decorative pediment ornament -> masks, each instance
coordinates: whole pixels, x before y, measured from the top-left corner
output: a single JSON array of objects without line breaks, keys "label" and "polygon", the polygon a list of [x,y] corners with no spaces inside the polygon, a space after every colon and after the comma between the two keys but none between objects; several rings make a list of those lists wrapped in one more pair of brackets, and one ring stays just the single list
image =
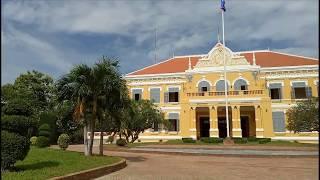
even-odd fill
[{"label": "decorative pediment ornament", "polygon": [[217,43],[213,49],[208,53],[208,55],[200,59],[199,60],[195,67],[195,68],[204,67],[210,67],[223,66],[224,64],[224,54],[225,56],[226,64],[227,66],[240,65],[250,65],[248,61],[246,60],[244,56],[240,56],[239,54],[234,54],[229,48],[225,47],[220,43]]}]

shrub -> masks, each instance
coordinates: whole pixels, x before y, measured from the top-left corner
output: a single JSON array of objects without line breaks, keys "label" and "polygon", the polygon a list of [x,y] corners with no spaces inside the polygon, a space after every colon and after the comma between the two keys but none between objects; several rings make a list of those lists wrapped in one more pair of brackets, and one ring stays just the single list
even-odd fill
[{"label": "shrub", "polygon": [[58,138],[58,139],[57,143],[62,150],[68,149],[67,148],[68,146],[70,141],[70,137],[66,134],[61,134]]},{"label": "shrub", "polygon": [[203,137],[199,140],[205,143],[222,143],[223,141],[223,139],[221,138],[207,137]]},{"label": "shrub", "polygon": [[36,146],[41,148],[44,147],[48,147],[49,145],[49,138],[48,138],[44,136],[40,136],[37,138],[36,145]]},{"label": "shrub", "polygon": [[182,138],[183,143],[195,143],[196,141],[194,139],[190,138]]},{"label": "shrub", "polygon": [[271,138],[259,138],[258,143],[261,144],[265,144],[271,142]]},{"label": "shrub", "polygon": [[39,124],[48,124],[50,128],[49,129],[50,133],[49,137],[50,141],[52,144],[57,142],[58,137],[56,121],[57,121],[57,117],[55,113],[51,112],[44,112],[40,114],[40,119]]},{"label": "shrub", "polygon": [[26,117],[27,116],[17,115],[4,115],[2,116],[1,117],[1,126],[2,130],[6,130],[10,132],[13,132],[18,133],[23,136],[28,136],[30,137],[31,135],[29,136],[29,130],[32,130],[30,129],[37,126],[37,125],[36,121],[34,119]]},{"label": "shrub", "polygon": [[125,139],[117,139],[116,144],[119,146],[125,146],[127,143]]},{"label": "shrub", "polygon": [[1,166],[2,170],[8,169],[10,167],[14,165],[16,161],[21,160],[23,160],[26,156],[27,155],[30,148],[30,144],[29,139],[16,133],[1,130]]},{"label": "shrub", "polygon": [[233,138],[235,144],[244,144],[248,142],[247,138]]},{"label": "shrub", "polygon": [[42,124],[39,128],[39,136],[43,136],[49,138],[51,134],[50,130],[51,132],[51,130],[49,125],[47,124]]},{"label": "shrub", "polygon": [[31,145],[34,145],[32,146],[36,145],[37,138],[38,137],[34,136],[30,138]]},{"label": "shrub", "polygon": [[109,141],[111,145],[114,140],[114,136],[109,136],[107,140],[108,143]]},{"label": "shrub", "polygon": [[258,139],[255,137],[249,137],[246,139],[250,142],[256,142]]}]

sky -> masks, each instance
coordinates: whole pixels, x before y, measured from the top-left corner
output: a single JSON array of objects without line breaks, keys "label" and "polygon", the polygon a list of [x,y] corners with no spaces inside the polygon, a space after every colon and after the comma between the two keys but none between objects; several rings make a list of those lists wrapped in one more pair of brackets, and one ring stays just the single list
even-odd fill
[{"label": "sky", "polygon": [[[56,80],[64,74],[68,73],[75,64],[85,63],[91,65],[98,61],[103,55],[120,60],[120,72],[125,74],[178,55],[203,54],[208,53],[217,42],[218,31],[221,35],[221,21],[220,0],[164,0],[160,1],[152,0],[90,0],[1,0],[1,16],[2,20],[1,37],[2,56],[1,61],[1,84],[12,83],[22,73],[33,70],[37,70],[51,76]],[[318,0],[226,0],[225,25],[225,36],[226,46],[233,51],[263,50],[268,49],[276,51],[311,57],[318,58],[319,30]],[[157,38],[156,49],[157,58],[155,62],[155,33]]]}]

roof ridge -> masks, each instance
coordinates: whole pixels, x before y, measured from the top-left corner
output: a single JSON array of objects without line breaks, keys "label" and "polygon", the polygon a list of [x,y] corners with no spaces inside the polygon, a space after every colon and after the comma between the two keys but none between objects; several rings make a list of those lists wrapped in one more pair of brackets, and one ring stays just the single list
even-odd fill
[{"label": "roof ridge", "polygon": [[284,55],[296,57],[304,58],[314,60],[318,60],[319,62],[319,59],[314,58],[305,56],[290,54],[281,52],[273,51],[269,51],[271,52]]},{"label": "roof ridge", "polygon": [[251,50],[247,51],[243,51],[233,52],[236,53],[241,53],[239,54],[244,53],[248,53],[261,52],[272,52],[270,50],[266,49],[264,50],[253,50],[249,51]]},{"label": "roof ridge", "polygon": [[174,56],[174,58],[179,58],[190,57],[194,57],[205,56],[208,54],[195,54],[191,55],[184,55],[178,56]]},{"label": "roof ridge", "polygon": [[158,62],[158,63],[147,66],[141,69],[139,69],[135,71],[129,73],[125,75],[125,76],[133,74],[139,71],[141,71],[147,68],[149,68],[160,64],[174,59],[176,58],[174,57],[167,59],[163,61]]}]

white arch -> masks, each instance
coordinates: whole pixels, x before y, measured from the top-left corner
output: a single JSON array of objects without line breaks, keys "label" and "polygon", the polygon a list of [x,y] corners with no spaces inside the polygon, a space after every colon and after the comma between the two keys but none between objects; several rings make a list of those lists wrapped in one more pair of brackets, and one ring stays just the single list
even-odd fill
[{"label": "white arch", "polygon": [[249,81],[246,79],[242,77],[238,77],[238,78],[234,80],[232,84],[234,88],[235,84],[235,82],[238,80],[244,80],[248,86],[249,85],[250,85]]},{"label": "white arch", "polygon": [[196,88],[197,87],[198,87],[201,82],[204,81],[209,83],[210,87],[212,87],[212,83],[208,80],[204,78],[203,78],[201,79],[197,82]]},{"label": "white arch", "polygon": [[[217,82],[222,81],[220,80],[224,81],[223,77],[222,79],[218,79],[214,84],[215,87],[217,83]],[[229,80],[226,80],[228,84],[229,87],[231,85]]]}]

